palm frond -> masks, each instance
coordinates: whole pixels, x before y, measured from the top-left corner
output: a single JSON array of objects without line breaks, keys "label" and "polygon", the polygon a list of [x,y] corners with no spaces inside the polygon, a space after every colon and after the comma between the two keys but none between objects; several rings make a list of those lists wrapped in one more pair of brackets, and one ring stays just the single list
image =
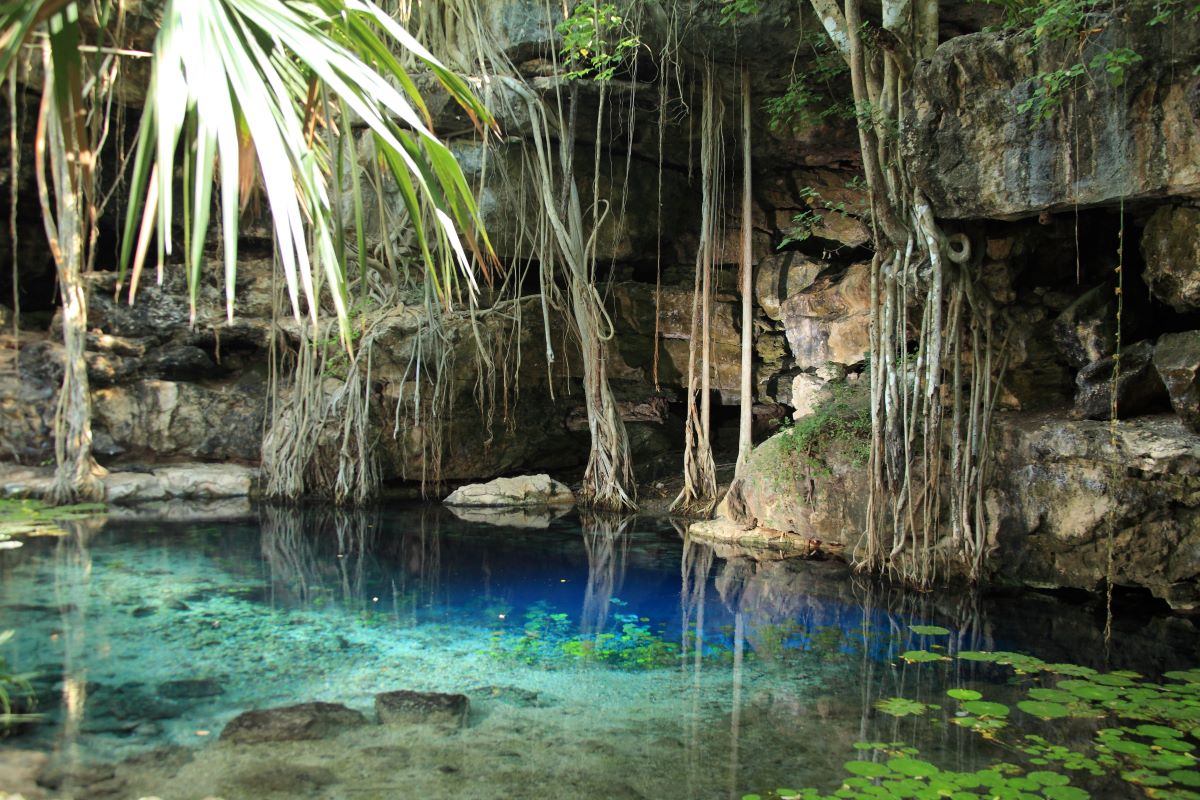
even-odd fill
[{"label": "palm frond", "polygon": [[[215,183],[219,190],[227,313],[232,317],[239,213],[248,153],[256,160],[271,211],[280,260],[296,319],[302,318],[302,302],[315,323],[322,285],[334,305],[345,342],[349,343],[348,283],[342,233],[331,200],[331,181],[340,178],[320,137],[311,136],[317,84],[338,99],[323,108],[346,110],[369,131],[397,182],[414,226],[432,218],[431,230],[417,232],[427,272],[448,303],[446,254],[471,286],[475,285],[474,269],[459,240],[459,231],[473,231],[491,253],[472,194],[450,152],[431,130],[428,109],[392,47],[406,48],[425,64],[480,125],[494,125],[494,121],[463,80],[449,71],[370,0],[312,0],[302,3],[273,0],[168,0],[155,46],[152,80],[131,175],[131,201],[121,256],[122,279],[132,264],[131,291],[136,287],[151,229],[144,222],[151,217],[165,256],[175,251],[171,228],[175,213],[174,165],[179,158],[186,164],[184,193],[188,270],[194,314],[199,272]],[[323,120],[346,133],[352,121],[340,113],[340,120]],[[361,220],[355,220],[356,238],[362,243]]]}]

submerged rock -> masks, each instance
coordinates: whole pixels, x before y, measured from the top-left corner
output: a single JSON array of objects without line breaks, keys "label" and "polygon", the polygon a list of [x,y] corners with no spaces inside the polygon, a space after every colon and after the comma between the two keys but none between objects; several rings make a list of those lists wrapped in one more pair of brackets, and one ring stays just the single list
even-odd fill
[{"label": "submerged rock", "polygon": [[1166,387],[1173,408],[1185,426],[1194,432],[1200,433],[1200,330],[1181,333],[1162,335],[1156,344],[1153,364]]},{"label": "submerged rock", "polygon": [[394,724],[428,723],[445,724],[460,727],[465,726],[469,709],[469,700],[466,695],[404,690],[399,690],[375,695],[375,707],[381,724],[389,725]]},{"label": "submerged rock", "polygon": [[220,740],[243,744],[268,742],[316,740],[334,736],[348,729],[367,724],[367,719],[362,713],[340,704],[313,702],[270,709],[253,710],[242,713],[227,724],[221,733]]},{"label": "submerged rock", "polygon": [[158,695],[172,699],[194,699],[212,697],[222,694],[226,691],[219,680],[208,678],[185,679],[170,681],[160,684],[158,688]]},{"label": "submerged rock", "polygon": [[268,762],[237,771],[228,781],[223,790],[234,796],[259,797],[266,795],[284,795],[290,797],[314,796],[314,792],[337,781],[335,774],[328,768],[285,762]]},{"label": "submerged rock", "polygon": [[499,478],[483,484],[472,484],[458,488],[443,501],[445,505],[458,506],[521,507],[532,506],[570,506],[574,504],[574,496],[568,487],[544,474],[507,478]]},{"label": "submerged rock", "polygon": [[26,800],[37,800],[46,796],[46,792],[39,786],[39,779],[45,769],[48,759],[45,753],[23,750],[0,751],[0,792],[5,797],[13,796],[22,797]]},{"label": "submerged rock", "polygon": [[480,699],[491,700],[505,704],[523,708],[536,707],[544,707],[554,704],[549,700],[543,697],[540,692],[512,686],[489,685],[475,687],[469,690],[470,694]]},{"label": "submerged rock", "polygon": [[1123,349],[1119,357],[1107,357],[1086,366],[1077,374],[1074,412],[1077,417],[1096,420],[1107,419],[1111,416],[1112,408],[1113,378],[1116,373],[1116,395],[1117,417],[1124,418],[1166,409],[1168,402],[1166,389],[1154,366],[1154,345],[1148,341],[1141,341]]}]

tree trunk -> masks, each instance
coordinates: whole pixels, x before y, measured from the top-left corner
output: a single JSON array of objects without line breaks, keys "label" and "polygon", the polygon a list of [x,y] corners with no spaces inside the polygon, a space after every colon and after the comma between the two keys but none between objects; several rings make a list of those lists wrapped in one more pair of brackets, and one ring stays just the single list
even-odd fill
[{"label": "tree trunk", "polygon": [[740,278],[742,309],[741,366],[741,386],[738,455],[735,470],[735,477],[742,477],[753,448],[752,432],[753,378],[752,356],[753,342],[753,297],[751,135],[751,98],[750,75],[748,67],[743,66],[741,75],[742,91],[742,156],[743,180]]},{"label": "tree trunk", "polygon": [[[35,170],[48,241],[56,266],[56,272],[62,303],[62,322],[65,357],[62,389],[59,395],[55,421],[56,473],[47,500],[56,504],[103,499],[104,488],[97,475],[100,471],[92,455],[91,405],[85,353],[87,325],[87,288],[83,281],[84,242],[83,176],[69,155],[60,109],[55,101],[52,71],[48,69],[39,115],[37,141],[48,150],[37,153]],[[51,208],[51,186],[47,183],[46,160],[50,162],[55,207]]]}]

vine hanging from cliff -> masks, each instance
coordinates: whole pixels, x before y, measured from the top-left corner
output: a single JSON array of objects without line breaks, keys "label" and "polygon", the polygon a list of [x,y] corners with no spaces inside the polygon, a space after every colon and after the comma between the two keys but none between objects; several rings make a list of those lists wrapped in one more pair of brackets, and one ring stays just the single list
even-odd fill
[{"label": "vine hanging from cliff", "polygon": [[829,36],[850,67],[863,166],[870,194],[878,247],[871,269],[872,324],[870,361],[872,442],[869,464],[870,484],[866,530],[857,556],[862,567],[891,572],[921,587],[933,584],[941,561],[960,560],[973,580],[981,575],[990,548],[983,497],[988,474],[990,422],[1003,369],[1003,348],[995,342],[999,320],[985,294],[974,285],[970,240],[963,234],[945,235],[922,191],[909,174],[901,145],[910,111],[906,91],[916,61],[931,57],[937,45],[938,18],[935,0],[884,0],[881,39],[887,46],[873,51],[864,43],[860,0],[845,0],[844,13],[833,0],[811,0]]}]

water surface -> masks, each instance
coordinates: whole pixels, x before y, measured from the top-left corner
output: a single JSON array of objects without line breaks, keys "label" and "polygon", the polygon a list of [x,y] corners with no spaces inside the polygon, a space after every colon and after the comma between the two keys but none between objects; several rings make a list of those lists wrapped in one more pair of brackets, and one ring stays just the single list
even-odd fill
[{"label": "water surface", "polygon": [[[62,796],[256,797],[730,797],[782,786],[815,785],[834,789],[856,741],[907,740],[944,765],[963,769],[993,756],[976,734],[878,714],[873,704],[892,695],[939,698],[947,685],[1000,687],[1005,675],[976,664],[936,673],[896,660],[900,652],[932,643],[910,630],[913,624],[938,624],[953,631],[937,648],[1021,650],[1051,660],[1153,673],[1198,663],[1194,626],[1171,616],[1120,618],[1115,648],[1104,648],[1094,609],[1036,595],[987,601],[949,593],[914,595],[855,578],[835,563],[783,561],[688,542],[665,520],[522,520],[533,529],[459,520],[440,507],[347,512],[263,508],[254,519],[195,522],[115,521],[75,525],[65,537],[31,539],[20,550],[0,552],[0,628],[17,631],[2,653],[15,670],[32,672],[43,722],[20,729],[0,744],[52,754],[51,782]],[[317,700],[347,704],[373,717],[374,694],[397,689],[466,693],[472,705],[466,728],[370,726],[327,741],[237,747],[217,741],[222,727],[241,711]]]}]

